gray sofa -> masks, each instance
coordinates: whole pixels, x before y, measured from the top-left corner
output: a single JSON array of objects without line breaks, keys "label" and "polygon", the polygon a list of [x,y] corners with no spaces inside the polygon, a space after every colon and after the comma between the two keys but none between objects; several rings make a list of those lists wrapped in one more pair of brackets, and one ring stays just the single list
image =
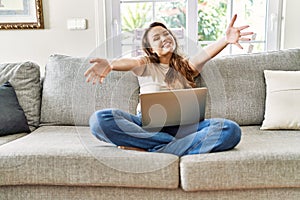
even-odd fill
[{"label": "gray sofa", "polygon": [[199,85],[208,87],[209,91],[206,113],[206,117],[222,117],[234,120],[242,126],[242,140],[234,150],[223,152],[179,157],[175,155],[121,150],[110,144],[98,141],[90,132],[88,125],[89,116],[96,110],[110,107],[122,109],[134,114],[138,99],[138,84],[136,78],[129,72],[112,72],[102,85],[93,86],[85,83],[84,72],[90,64],[87,58],[77,58],[60,55],[51,55],[47,64],[45,74],[40,82],[39,66],[31,62],[4,64],[0,64],[0,84],[9,80],[15,89],[20,103],[27,118],[31,133],[22,133],[0,137],[0,200],[23,199],[171,199],[275,199],[300,199],[300,130],[260,130],[261,125],[264,119],[266,95],[266,88],[264,70],[300,71],[300,48],[273,52],[221,57],[214,59],[207,63],[198,81]]}]

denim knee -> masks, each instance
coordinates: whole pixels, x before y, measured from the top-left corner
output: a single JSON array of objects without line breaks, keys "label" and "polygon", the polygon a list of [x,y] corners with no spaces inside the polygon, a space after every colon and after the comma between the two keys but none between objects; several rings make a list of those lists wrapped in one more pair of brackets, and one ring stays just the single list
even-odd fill
[{"label": "denim knee", "polygon": [[107,110],[99,110],[92,114],[89,120],[89,123],[92,134],[98,138],[100,140],[107,142],[111,142],[107,137],[105,134],[105,133],[109,127],[106,127],[102,125],[106,123],[101,123],[107,115],[111,115],[111,110],[105,109]]},{"label": "denim knee", "polygon": [[226,140],[226,142],[228,149],[232,149],[233,148],[240,142],[241,138],[241,129],[239,125],[235,122],[230,120],[225,120],[224,125],[225,132],[224,137],[224,143]]}]

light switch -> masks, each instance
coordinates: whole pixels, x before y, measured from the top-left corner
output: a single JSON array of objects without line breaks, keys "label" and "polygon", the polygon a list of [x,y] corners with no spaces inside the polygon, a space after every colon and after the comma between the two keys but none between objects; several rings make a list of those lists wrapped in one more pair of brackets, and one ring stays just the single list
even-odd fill
[{"label": "light switch", "polygon": [[68,30],[83,30],[87,29],[87,20],[82,18],[74,18],[72,19],[68,19],[67,22],[67,26]]}]

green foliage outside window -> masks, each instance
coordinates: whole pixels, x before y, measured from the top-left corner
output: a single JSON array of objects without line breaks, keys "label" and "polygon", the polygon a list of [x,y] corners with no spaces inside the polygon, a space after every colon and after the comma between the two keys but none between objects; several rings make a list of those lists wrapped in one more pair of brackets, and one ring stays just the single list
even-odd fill
[{"label": "green foliage outside window", "polygon": [[[216,40],[223,34],[226,27],[226,22],[227,0],[198,0],[198,19],[196,19],[198,22],[198,41],[212,41]],[[156,3],[155,14],[155,20],[160,21],[164,23],[170,28],[175,28],[186,27],[186,2],[182,1],[177,2],[167,3]],[[152,11],[153,8],[151,3],[136,3],[135,6],[129,6],[123,11],[122,18],[122,31],[133,33],[136,28],[145,28],[154,17],[148,17]]]},{"label": "green foliage outside window", "polygon": [[199,4],[198,11],[198,40],[201,41],[212,41],[216,40],[221,37],[222,33],[223,35],[226,27],[226,20],[227,2],[226,0],[208,1],[202,0],[198,0],[198,6]]},{"label": "green foliage outside window", "polygon": [[146,3],[137,3],[133,6],[126,6],[124,11],[123,12],[127,14],[125,15],[124,13],[122,16],[122,30],[126,32],[131,32],[131,33],[137,28],[141,28],[145,27],[145,24],[147,24],[151,18],[149,20],[149,13],[151,10],[151,3],[150,5]]},{"label": "green foliage outside window", "polygon": [[169,4],[164,3],[158,4],[158,10],[156,18],[157,20],[162,22],[166,24],[168,27],[169,28],[185,28],[186,26],[186,3],[183,1],[179,1],[181,2],[177,2],[167,3]]}]

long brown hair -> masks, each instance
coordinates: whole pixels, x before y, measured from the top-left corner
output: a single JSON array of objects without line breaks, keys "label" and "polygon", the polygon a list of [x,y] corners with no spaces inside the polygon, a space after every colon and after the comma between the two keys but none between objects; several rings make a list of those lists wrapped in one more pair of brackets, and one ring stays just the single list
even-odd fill
[{"label": "long brown hair", "polygon": [[185,87],[188,87],[187,83],[188,84],[192,87],[196,87],[195,80],[194,82],[194,77],[196,73],[191,67],[187,59],[179,53],[178,43],[176,38],[172,32],[162,23],[158,22],[153,22],[155,23],[150,24],[148,28],[146,30],[143,36],[142,41],[142,47],[144,51],[148,56],[151,63],[161,63],[157,54],[152,52],[150,44],[148,38],[148,34],[149,32],[153,27],[160,26],[167,30],[172,36],[174,38],[176,47],[172,54],[170,61],[169,67],[170,67],[166,75],[165,80],[165,81],[170,88],[175,82],[177,80],[184,84]]}]

